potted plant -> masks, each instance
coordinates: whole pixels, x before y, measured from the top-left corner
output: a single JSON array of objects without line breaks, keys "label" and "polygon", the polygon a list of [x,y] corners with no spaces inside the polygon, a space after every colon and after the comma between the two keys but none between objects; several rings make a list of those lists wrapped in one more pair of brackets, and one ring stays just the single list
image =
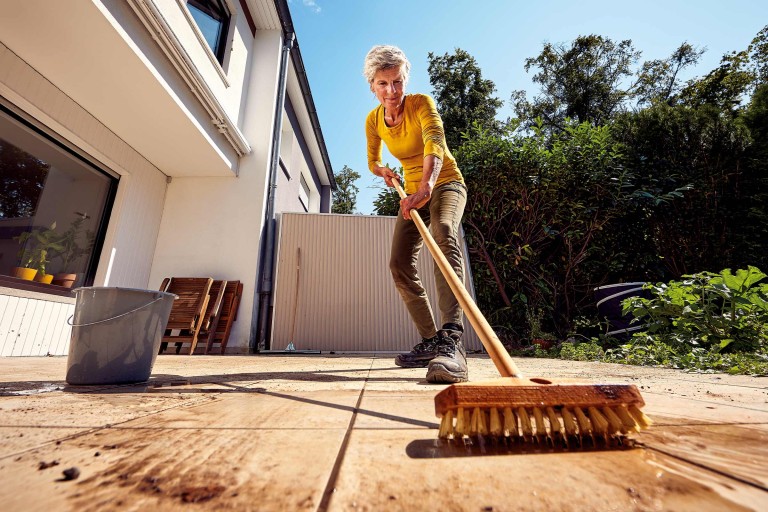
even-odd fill
[{"label": "potted plant", "polygon": [[533,307],[527,309],[526,316],[529,326],[529,333],[532,345],[538,345],[542,350],[547,350],[552,347],[557,340],[556,336],[544,330],[541,325],[543,313],[540,309]]},{"label": "potted plant", "polygon": [[53,284],[70,288],[74,283],[77,278],[77,274],[72,271],[74,262],[79,259],[82,255],[89,253],[93,242],[93,232],[89,231],[86,234],[86,247],[82,247],[78,244],[84,221],[90,218],[87,214],[82,214],[78,213],[78,218],[73,221],[68,229],[64,232],[59,240],[59,245],[61,245],[61,249],[55,257],[60,259],[63,272],[55,274],[53,278]]},{"label": "potted plant", "polygon": [[56,222],[53,222],[49,229],[35,229],[23,233],[16,238],[21,246],[18,255],[21,266],[14,269],[14,274],[18,277],[26,279],[50,284],[54,276],[46,273],[46,266],[49,261],[50,252],[61,251],[63,247],[59,242],[60,236],[55,232]]}]

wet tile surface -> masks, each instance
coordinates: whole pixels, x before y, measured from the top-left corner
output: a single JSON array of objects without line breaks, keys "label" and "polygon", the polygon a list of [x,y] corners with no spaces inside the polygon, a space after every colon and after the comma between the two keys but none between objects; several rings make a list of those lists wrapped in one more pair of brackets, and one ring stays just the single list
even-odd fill
[{"label": "wet tile surface", "polygon": [[640,449],[573,453],[540,453],[511,450],[498,453],[449,446],[436,440],[423,431],[391,430],[374,431],[354,430],[332,502],[331,510],[666,510],[741,510],[749,508],[748,500],[762,500],[765,494],[737,482],[729,484],[745,492],[744,507],[696,480],[697,467],[690,466],[690,476],[663,469],[667,456]]},{"label": "wet tile surface", "polygon": [[[688,374],[673,370],[551,360],[516,360],[526,375],[637,384],[657,425],[637,436],[635,448],[569,451],[531,444],[449,443],[437,441],[434,395],[445,387],[426,384],[424,369],[395,368],[390,354],[325,357],[304,355],[159,357],[148,384],[73,388],[61,381],[66,369],[66,358],[0,358],[0,500],[8,510],[179,510],[398,510],[768,510],[768,382],[761,378]],[[472,356],[469,361],[471,380],[495,379],[496,369],[486,357]],[[62,470],[77,466],[80,474],[76,480],[62,480]]]}]

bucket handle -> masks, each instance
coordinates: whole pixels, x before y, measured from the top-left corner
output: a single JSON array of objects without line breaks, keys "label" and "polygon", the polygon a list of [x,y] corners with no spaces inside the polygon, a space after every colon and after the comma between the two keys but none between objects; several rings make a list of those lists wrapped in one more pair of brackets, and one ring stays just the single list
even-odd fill
[{"label": "bucket handle", "polygon": [[150,306],[155,303],[163,299],[163,297],[161,296],[156,299],[146,304],[132,310],[110,318],[101,320],[94,322],[79,324],[75,324],[71,323],[74,316],[74,314],[70,316],[67,320],[67,324],[73,327],[79,327],[95,325],[111,321],[117,319],[135,312]]}]

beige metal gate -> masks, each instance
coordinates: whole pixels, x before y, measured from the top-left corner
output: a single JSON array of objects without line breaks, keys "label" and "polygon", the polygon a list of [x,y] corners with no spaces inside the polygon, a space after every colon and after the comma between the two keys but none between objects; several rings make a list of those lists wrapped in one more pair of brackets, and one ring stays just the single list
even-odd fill
[{"label": "beige metal gate", "polygon": [[[283,350],[292,342],[296,350],[313,350],[341,352],[363,352],[408,351],[419,339],[418,334],[393,284],[388,267],[390,245],[395,223],[395,217],[294,213],[283,213],[280,218],[271,345],[271,350]],[[435,309],[437,304],[431,254],[424,247],[418,262],[420,276]],[[465,320],[465,342],[468,350],[478,350],[482,346],[470,325]],[[474,297],[468,265],[464,284]]]}]

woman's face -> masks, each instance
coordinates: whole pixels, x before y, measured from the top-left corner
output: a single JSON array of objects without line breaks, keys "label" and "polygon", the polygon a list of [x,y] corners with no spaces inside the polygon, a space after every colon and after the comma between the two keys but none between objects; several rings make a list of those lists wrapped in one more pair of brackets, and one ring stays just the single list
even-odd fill
[{"label": "woman's face", "polygon": [[377,71],[374,76],[371,88],[379,102],[387,109],[392,110],[399,108],[402,104],[405,93],[405,85],[401,67],[397,67]]}]

